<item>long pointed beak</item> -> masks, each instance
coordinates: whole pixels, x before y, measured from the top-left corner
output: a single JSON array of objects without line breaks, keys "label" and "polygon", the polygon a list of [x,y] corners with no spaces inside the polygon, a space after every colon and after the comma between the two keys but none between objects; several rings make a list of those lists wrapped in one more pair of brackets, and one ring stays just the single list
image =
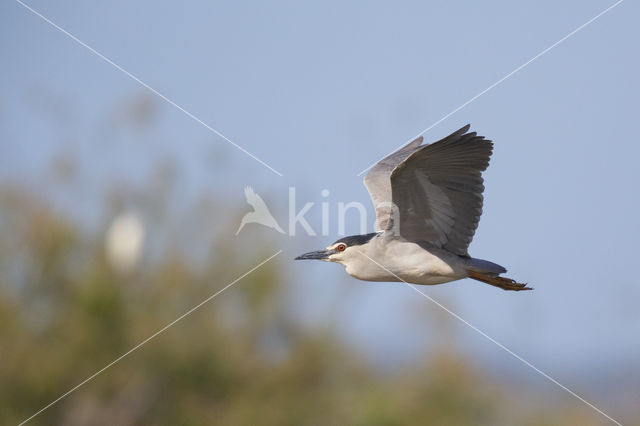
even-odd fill
[{"label": "long pointed beak", "polygon": [[333,250],[317,250],[319,251],[315,251],[303,254],[295,258],[294,260],[303,260],[307,259],[322,260],[328,260],[328,259],[330,255],[335,253],[335,251]]}]

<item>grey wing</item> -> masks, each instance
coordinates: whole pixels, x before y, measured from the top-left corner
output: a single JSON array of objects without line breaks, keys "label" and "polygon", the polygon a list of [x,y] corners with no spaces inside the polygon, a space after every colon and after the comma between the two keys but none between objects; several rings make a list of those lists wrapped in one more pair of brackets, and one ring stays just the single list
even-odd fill
[{"label": "grey wing", "polygon": [[377,163],[367,174],[364,179],[364,183],[372,199],[376,213],[376,230],[381,231],[386,229],[391,219],[392,194],[391,181],[391,174],[394,168],[419,148],[423,140],[422,135],[402,148],[389,155]]},{"label": "grey wing", "polygon": [[459,255],[468,256],[467,250],[475,232],[482,212],[484,184],[481,174],[488,166],[493,147],[492,142],[474,132],[466,133],[469,129],[468,125],[443,139],[430,145],[424,145],[410,154],[402,163],[398,164],[391,174],[392,200],[400,217],[392,219],[391,224],[387,224],[389,230],[395,221],[398,232],[405,238],[412,241],[425,241]]}]

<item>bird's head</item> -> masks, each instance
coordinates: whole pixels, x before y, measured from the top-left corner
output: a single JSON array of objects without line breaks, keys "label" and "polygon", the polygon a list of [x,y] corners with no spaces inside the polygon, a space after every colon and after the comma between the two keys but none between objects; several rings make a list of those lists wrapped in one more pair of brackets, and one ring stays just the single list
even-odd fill
[{"label": "bird's head", "polygon": [[356,252],[359,247],[370,242],[369,241],[378,234],[376,233],[370,233],[372,234],[350,236],[340,239],[329,245],[326,249],[309,252],[296,257],[295,260],[303,260],[308,259],[342,263],[348,262],[349,258],[359,255]]}]

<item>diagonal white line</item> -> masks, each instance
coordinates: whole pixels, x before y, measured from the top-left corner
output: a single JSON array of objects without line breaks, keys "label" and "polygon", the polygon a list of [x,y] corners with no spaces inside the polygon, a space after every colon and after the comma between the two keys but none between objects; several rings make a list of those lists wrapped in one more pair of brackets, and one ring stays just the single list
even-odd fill
[{"label": "diagonal white line", "polygon": [[223,288],[205,299],[168,324],[163,327],[153,334],[102,368],[97,371],[56,399],[42,408],[31,416],[20,423],[19,426],[23,425],[67,396],[100,374],[157,336],[162,333],[193,312],[235,284],[239,281],[265,264],[283,252],[280,250],[268,258],[252,268],[248,271],[234,280]]},{"label": "diagonal white line", "polygon": [[547,374],[522,357],[511,350],[484,332],[431,297],[424,293],[414,286],[407,282],[363,252],[358,252],[361,254],[381,268],[382,268],[399,280],[406,284],[410,288],[417,292],[469,327],[511,355],[543,376],[584,403],[619,426],[623,425],[614,419],[594,405]]},{"label": "diagonal white line", "polygon": [[220,137],[276,174],[282,177],[284,175],[236,143],[220,132],[204,122],[193,114],[176,103],[143,81],[111,60],[58,25],[31,7],[20,0],[15,1],[34,14],[73,40],[93,53],[97,56],[117,69],[144,87],[165,101]]},{"label": "diagonal white line", "polygon": [[[619,0],[601,12],[563,37],[509,73],[459,106],[403,144],[399,145],[398,147],[381,158],[384,158],[431,129],[445,120],[477,99],[539,58],[569,38],[599,18],[623,2],[625,0]],[[376,161],[356,175],[360,176],[374,166],[378,162]]]}]

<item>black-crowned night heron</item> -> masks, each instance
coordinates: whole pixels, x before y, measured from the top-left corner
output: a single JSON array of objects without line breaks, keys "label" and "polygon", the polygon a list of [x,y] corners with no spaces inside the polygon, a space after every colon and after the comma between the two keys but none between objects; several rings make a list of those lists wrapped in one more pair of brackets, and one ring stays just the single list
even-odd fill
[{"label": "black-crowned night heron", "polygon": [[424,138],[420,137],[377,163],[366,175],[364,182],[375,206],[378,231],[372,234],[349,236],[336,241],[325,249],[304,254],[295,259],[315,259],[343,264],[348,274],[358,279],[368,281],[404,281],[408,283],[430,285],[470,278],[508,290],[531,290],[526,285],[498,275],[507,271],[504,267],[491,262],[470,257],[467,250],[477,227],[482,211],[484,186],[481,174],[488,166],[493,147],[492,142],[473,132],[468,133],[469,124],[441,140],[428,145],[421,145]]}]

